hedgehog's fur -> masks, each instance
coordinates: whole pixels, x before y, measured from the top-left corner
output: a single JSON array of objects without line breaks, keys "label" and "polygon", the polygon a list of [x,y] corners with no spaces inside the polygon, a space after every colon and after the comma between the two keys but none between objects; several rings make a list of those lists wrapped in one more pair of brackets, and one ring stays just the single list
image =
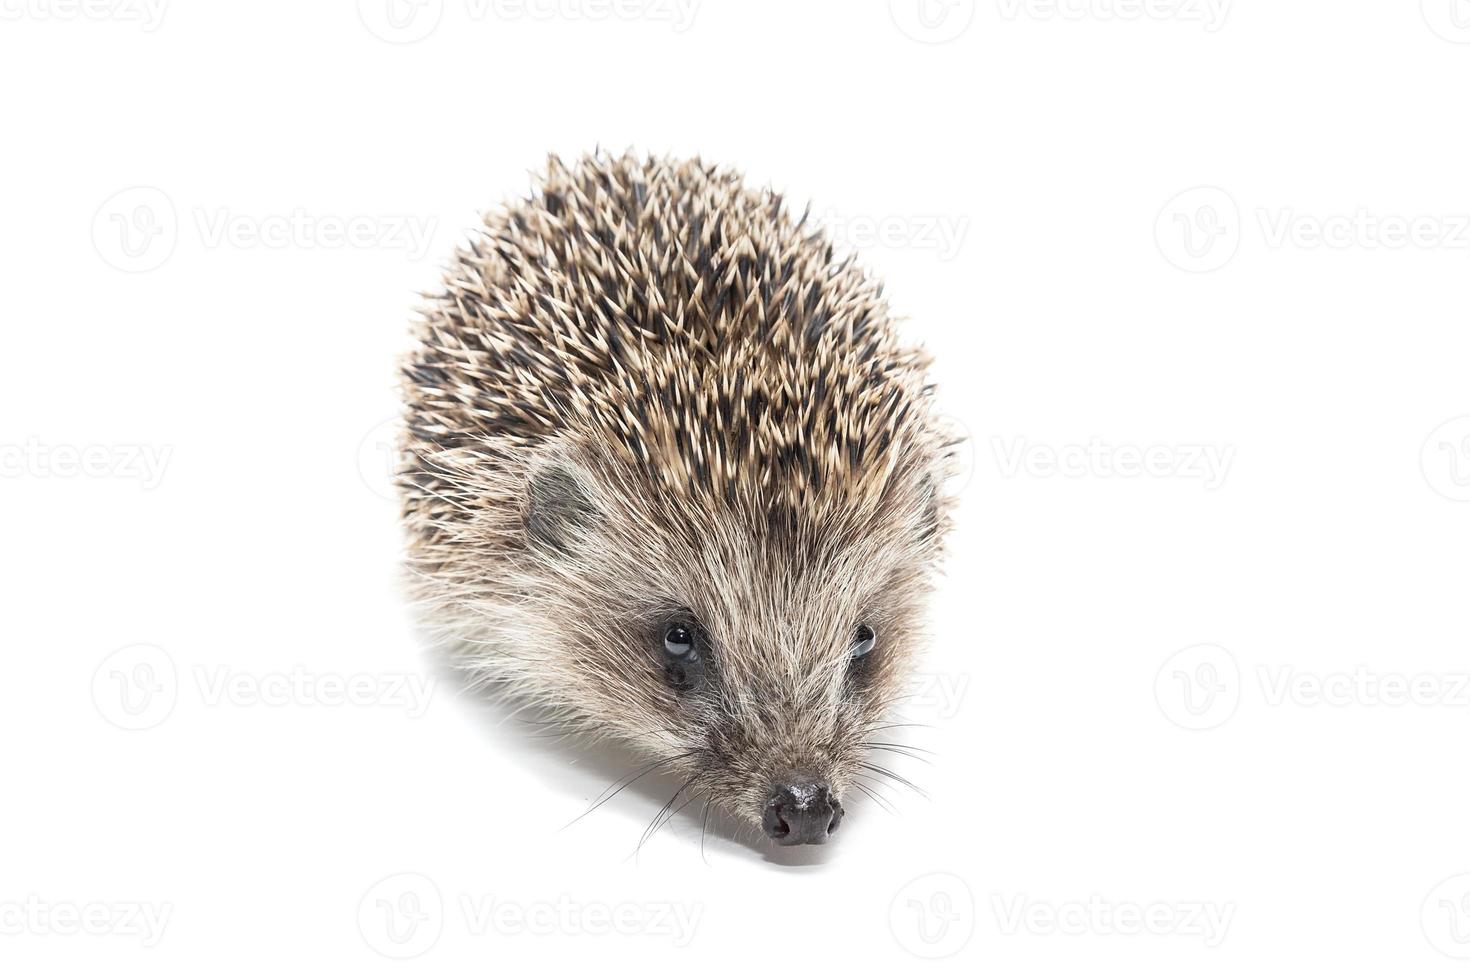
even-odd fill
[{"label": "hedgehog's fur", "polygon": [[[927,357],[899,343],[879,287],[817,232],[787,214],[778,194],[746,190],[737,174],[698,162],[597,155],[568,167],[553,156],[532,197],[488,215],[476,238],[456,252],[442,291],[429,299],[403,372],[407,420],[401,481],[414,591],[478,679],[546,709],[574,730],[623,739],[687,779],[687,798],[707,797],[757,825],[773,783],[796,771],[825,779],[839,795],[857,784],[883,711],[899,695],[949,506],[939,491],[949,453],[924,379]],[[693,612],[711,645],[700,689],[680,694],[665,681],[661,623],[679,609]],[[859,623],[877,631],[877,650],[850,669],[848,648]]]}]

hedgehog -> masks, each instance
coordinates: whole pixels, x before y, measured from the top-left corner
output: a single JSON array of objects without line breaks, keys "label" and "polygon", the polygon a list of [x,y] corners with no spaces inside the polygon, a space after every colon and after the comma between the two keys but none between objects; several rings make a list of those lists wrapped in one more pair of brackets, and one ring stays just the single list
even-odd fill
[{"label": "hedgehog", "polygon": [[410,588],[426,619],[474,679],[574,732],[620,741],[643,769],[672,773],[685,804],[698,799],[781,845],[824,843],[837,831],[850,793],[876,790],[864,777],[897,776],[871,753],[899,747],[883,736],[916,658],[952,503],[943,493],[953,445],[935,408],[927,354],[901,342],[879,283],[773,191],[748,188],[740,173],[700,161],[597,152],[569,165],[552,155],[527,197],[490,213],[451,258],[441,287],[425,296],[400,373],[406,412],[399,474]]}]

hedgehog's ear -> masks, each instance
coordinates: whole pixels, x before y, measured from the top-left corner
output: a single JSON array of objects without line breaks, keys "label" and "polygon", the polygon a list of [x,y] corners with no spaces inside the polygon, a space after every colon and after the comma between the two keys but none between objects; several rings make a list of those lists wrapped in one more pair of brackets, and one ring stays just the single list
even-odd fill
[{"label": "hedgehog's ear", "polygon": [[563,553],[597,521],[600,512],[593,501],[590,478],[582,468],[562,458],[549,458],[534,464],[529,471],[525,524],[527,537],[532,546]]}]

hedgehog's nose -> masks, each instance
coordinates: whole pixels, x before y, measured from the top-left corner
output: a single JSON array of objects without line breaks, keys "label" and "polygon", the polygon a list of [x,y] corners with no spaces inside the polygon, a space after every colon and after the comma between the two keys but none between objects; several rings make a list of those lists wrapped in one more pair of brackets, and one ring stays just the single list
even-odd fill
[{"label": "hedgehog's nose", "polygon": [[768,836],[781,845],[810,844],[824,843],[838,829],[844,812],[837,798],[825,783],[797,780],[774,788],[763,814],[763,827]]}]

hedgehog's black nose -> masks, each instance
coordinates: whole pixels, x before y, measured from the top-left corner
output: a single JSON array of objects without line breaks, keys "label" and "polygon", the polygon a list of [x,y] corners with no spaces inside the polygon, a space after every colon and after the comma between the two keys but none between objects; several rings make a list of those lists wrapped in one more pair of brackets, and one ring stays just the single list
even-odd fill
[{"label": "hedgehog's black nose", "polygon": [[763,827],[768,836],[781,845],[812,844],[824,843],[838,829],[844,812],[837,798],[825,783],[798,780],[774,788],[763,814]]}]

